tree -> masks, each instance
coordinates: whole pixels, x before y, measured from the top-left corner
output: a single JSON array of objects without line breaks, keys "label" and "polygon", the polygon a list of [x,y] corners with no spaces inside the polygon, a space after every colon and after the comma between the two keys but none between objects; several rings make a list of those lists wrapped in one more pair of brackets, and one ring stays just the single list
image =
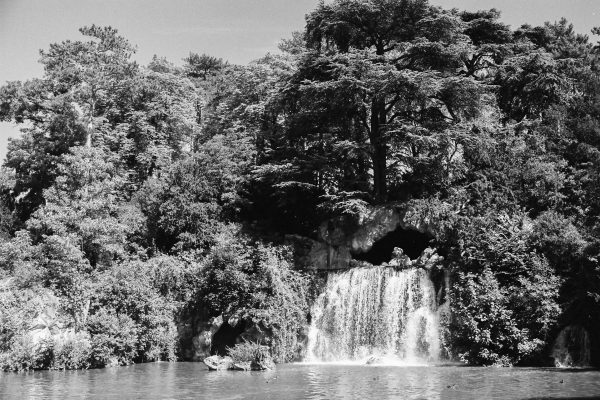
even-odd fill
[{"label": "tree", "polygon": [[90,41],[68,41],[52,44],[47,51],[42,51],[44,78],[25,82],[12,82],[0,88],[0,119],[29,124],[21,138],[11,141],[5,166],[15,169],[16,175],[14,193],[18,215],[24,221],[43,201],[41,193],[53,183],[57,175],[57,166],[62,155],[68,152],[71,147],[82,145],[98,147],[119,154],[130,173],[132,188],[138,187],[146,177],[154,174],[193,147],[194,137],[198,132],[195,106],[197,94],[192,82],[175,69],[168,67],[159,68],[157,59],[146,70],[130,60],[135,48],[113,28],[92,26],[79,29]]},{"label": "tree", "polygon": [[217,73],[227,66],[229,64],[220,58],[217,58],[206,54],[198,55],[200,54],[190,52],[189,56],[183,60],[187,63],[184,69],[187,75],[192,78],[202,78],[205,82],[209,76]]},{"label": "tree", "polygon": [[55,89],[62,93],[69,93],[80,108],[88,122],[85,145],[91,147],[94,133],[95,120],[99,113],[99,108],[106,106],[110,98],[119,92],[123,81],[134,74],[137,67],[130,59],[135,50],[126,39],[118,35],[117,30],[111,27],[92,26],[80,28],[80,33],[93,39],[87,42],[77,42],[66,41],[59,44],[51,44],[49,50],[41,52],[46,78],[58,84]]},{"label": "tree", "polygon": [[145,185],[136,197],[147,218],[147,226],[150,243],[154,244],[160,251],[169,252],[192,251],[206,252],[214,243],[218,233],[225,229],[224,223],[235,220],[240,201],[239,194],[253,157],[253,149],[248,137],[231,134],[227,136],[217,135],[202,145],[199,151],[171,166],[160,178],[148,179]]},{"label": "tree", "polygon": [[[437,156],[449,150],[443,143],[452,126],[458,126],[477,116],[482,107],[483,96],[487,89],[469,74],[456,74],[457,70],[466,69],[465,62],[476,50],[465,33],[468,27],[459,15],[429,6],[426,1],[391,1],[387,0],[359,1],[339,0],[327,5],[322,3],[308,16],[305,35],[308,46],[316,51],[305,55],[288,89],[290,108],[299,119],[291,120],[292,127],[302,124],[297,130],[302,131],[310,144],[322,141],[323,145],[312,158],[329,156],[338,148],[368,155],[370,163],[347,173],[372,170],[372,195],[377,202],[388,200],[390,180],[395,176],[408,176],[427,164],[433,169],[439,168]],[[335,182],[336,190],[345,191],[345,185]],[[326,188],[330,183],[322,184],[317,177],[316,184]],[[363,163],[362,156],[356,160]]]},{"label": "tree", "polygon": [[0,119],[31,124],[24,131],[23,137],[10,142],[5,164],[16,171],[15,193],[19,215],[24,221],[42,201],[42,191],[50,186],[57,175],[56,166],[60,158],[70,147],[83,144],[90,146],[100,130],[112,119],[113,127],[115,115],[109,116],[106,110],[110,109],[124,97],[128,79],[136,73],[137,65],[129,60],[134,48],[111,27],[102,28],[94,26],[79,29],[82,34],[91,37],[90,41],[67,41],[50,45],[49,50],[41,52],[41,62],[44,67],[44,78],[21,83],[15,81],[0,88]]},{"label": "tree", "polygon": [[84,147],[72,148],[72,154],[65,154],[58,167],[59,175],[53,185],[44,192],[45,204],[36,211],[27,222],[26,229],[17,232],[13,239],[3,244],[1,252],[6,259],[15,257],[5,265],[12,272],[17,274],[25,287],[40,285],[51,288],[65,300],[64,306],[77,320],[87,313],[95,275],[127,257],[129,252],[135,249],[136,234],[143,225],[142,215],[124,201],[123,179],[119,172],[115,158],[99,149]]}]

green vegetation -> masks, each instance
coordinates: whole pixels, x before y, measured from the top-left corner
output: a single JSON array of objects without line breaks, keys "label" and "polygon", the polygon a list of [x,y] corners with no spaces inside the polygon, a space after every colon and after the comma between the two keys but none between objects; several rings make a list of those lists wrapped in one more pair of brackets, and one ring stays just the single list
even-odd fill
[{"label": "green vegetation", "polygon": [[234,363],[241,363],[248,362],[261,363],[269,359],[269,351],[268,347],[260,345],[255,343],[244,342],[235,345],[234,347],[228,349],[228,354],[232,359]]},{"label": "green vegetation", "polygon": [[[87,368],[146,361],[182,359],[187,345],[183,325],[220,316],[239,320],[261,333],[257,349],[240,344],[229,349],[231,355],[268,351],[279,363],[299,357],[313,289],[313,276],[297,269],[283,239],[287,233],[315,238],[317,226],[329,217],[362,211],[365,206],[393,202],[408,206],[415,218],[427,218],[435,231],[435,243],[452,275],[450,334],[451,355],[474,364],[544,363],[549,346],[562,326],[578,324],[600,338],[600,52],[566,21],[509,29],[496,10],[469,12],[441,9],[421,0],[338,0],[319,6],[306,16],[306,29],[281,42],[281,54],[268,55],[243,67],[210,56],[191,53],[179,67],[157,56],[145,67],[131,61],[134,47],[113,28],[92,26],[80,29],[86,39],[52,44],[42,54],[44,77],[0,86],[0,120],[24,123],[22,137],[11,141],[0,177],[0,366],[7,370]],[[593,361],[600,365],[600,342],[595,341]]]}]

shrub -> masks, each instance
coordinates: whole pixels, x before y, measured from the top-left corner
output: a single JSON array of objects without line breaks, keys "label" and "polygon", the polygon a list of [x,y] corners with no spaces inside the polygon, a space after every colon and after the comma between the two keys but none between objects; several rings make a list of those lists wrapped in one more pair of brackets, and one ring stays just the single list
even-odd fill
[{"label": "shrub", "polygon": [[95,314],[90,317],[87,322],[87,326],[88,330],[92,336],[91,344],[92,350],[91,364],[95,367],[102,367],[113,364],[124,365],[132,364],[137,356],[137,336],[138,330],[136,324],[128,315],[112,312],[105,309],[101,309]]},{"label": "shrub", "polygon": [[262,363],[266,361],[271,359],[268,347],[257,343],[247,342],[237,343],[234,347],[228,347],[227,350],[228,353],[235,363],[252,362],[258,363]]},{"label": "shrub", "polygon": [[239,315],[244,319],[251,322],[262,331],[268,333],[264,344],[269,344],[274,358],[278,362],[290,361],[296,357],[300,346],[298,338],[302,333],[308,311],[308,280],[306,276],[292,269],[288,248],[258,243],[251,243],[242,237],[228,237],[221,241],[211,252],[205,262],[205,266],[201,273],[203,288],[200,299],[212,315]]},{"label": "shrub", "polygon": [[92,354],[92,346],[89,333],[82,331],[70,335],[68,334],[54,338],[53,349],[53,358],[51,368],[54,369],[71,370],[76,369],[85,369],[89,368]]},{"label": "shrub", "polygon": [[558,301],[561,280],[544,255],[537,251],[533,238],[534,226],[529,218],[519,211],[512,214],[488,214],[464,220],[458,232],[460,236],[458,250],[453,257],[457,279],[451,291],[451,309],[453,317],[450,327],[453,347],[463,360],[475,364],[515,364],[527,359],[531,360],[540,357],[561,312]]},{"label": "shrub", "polygon": [[512,311],[508,309],[506,298],[492,272],[488,268],[480,275],[459,273],[458,280],[452,289],[450,302],[452,309],[453,317],[450,329],[454,349],[456,350],[460,359],[466,363],[488,365],[497,364],[504,365],[513,363],[519,359],[518,348],[520,333],[513,318]]},{"label": "shrub", "polygon": [[177,329],[174,322],[172,313],[161,313],[156,311],[161,311],[160,308],[157,310],[149,310],[148,314],[143,316],[138,325],[140,333],[138,343],[139,355],[143,361],[176,361]]},{"label": "shrub", "polygon": [[39,341],[35,341],[31,335],[26,333],[15,337],[11,342],[10,349],[0,355],[0,365],[3,370],[8,371],[23,371],[39,369],[47,369],[51,365],[52,355],[52,339],[46,339]]},{"label": "shrub", "polygon": [[278,248],[270,246],[259,246],[257,254],[261,271],[260,275],[264,283],[263,291],[269,293],[262,304],[264,311],[260,320],[265,327],[272,332],[271,352],[276,362],[288,362],[297,358],[301,345],[298,337],[302,334],[303,327],[307,324],[306,317],[309,309],[308,300],[308,292],[309,282],[306,276],[292,269],[292,265],[290,261],[290,256],[285,248]]}]

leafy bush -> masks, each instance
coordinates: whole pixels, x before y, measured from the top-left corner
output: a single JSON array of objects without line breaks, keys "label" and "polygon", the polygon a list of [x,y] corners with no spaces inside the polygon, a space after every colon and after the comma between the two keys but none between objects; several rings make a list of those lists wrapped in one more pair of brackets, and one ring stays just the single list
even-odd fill
[{"label": "leafy bush", "polygon": [[481,275],[459,273],[458,280],[453,287],[451,298],[453,317],[450,330],[453,340],[453,346],[458,352],[458,357],[468,363],[488,365],[495,364],[504,365],[514,363],[519,357],[519,342],[521,338],[521,333],[513,318],[513,313],[508,307],[506,295],[501,289],[498,282],[490,270],[486,269]]},{"label": "leafy bush", "polygon": [[69,370],[78,369],[87,369],[90,365],[92,353],[92,345],[89,333],[81,331],[68,336],[55,338],[52,349],[53,357],[51,367],[53,369]]},{"label": "leafy bush", "polygon": [[41,341],[35,341],[32,336],[26,333],[17,336],[12,339],[9,350],[0,354],[0,366],[3,370],[10,371],[23,371],[39,369],[49,369],[52,359],[52,346],[53,344],[51,339],[45,339]]},{"label": "leafy bush", "polygon": [[476,364],[514,364],[539,355],[547,344],[561,311],[558,302],[558,297],[561,281],[542,254],[537,253],[532,240],[532,222],[521,214],[515,212],[514,216],[500,215],[494,218],[489,215],[471,219],[460,231],[460,257],[456,259],[457,280],[452,287],[450,303],[453,317],[450,326],[453,347],[462,360]]},{"label": "leafy bush", "polygon": [[137,344],[137,340],[138,328],[133,320],[127,315],[104,309],[100,309],[97,313],[90,316],[87,322],[87,328],[92,336],[91,343],[92,350],[91,363],[93,367],[102,367],[113,364],[124,365],[132,364],[138,355]]},{"label": "leafy bush", "polygon": [[228,347],[227,351],[230,357],[237,363],[250,362],[261,363],[265,361],[270,359],[269,348],[266,346],[255,343],[247,342],[237,343],[234,347]]}]

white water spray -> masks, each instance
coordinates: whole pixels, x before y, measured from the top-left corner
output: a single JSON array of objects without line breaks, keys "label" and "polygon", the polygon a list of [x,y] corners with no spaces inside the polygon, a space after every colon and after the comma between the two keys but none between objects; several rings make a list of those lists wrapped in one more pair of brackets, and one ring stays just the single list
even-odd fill
[{"label": "white water spray", "polygon": [[385,362],[420,364],[438,361],[440,350],[436,295],[433,284],[425,270],[421,269],[411,269],[399,271],[392,268],[379,266],[368,268],[355,268],[345,272],[330,274],[324,291],[318,298],[312,309],[312,321],[309,333],[307,362],[341,362],[364,361],[369,358]]}]

